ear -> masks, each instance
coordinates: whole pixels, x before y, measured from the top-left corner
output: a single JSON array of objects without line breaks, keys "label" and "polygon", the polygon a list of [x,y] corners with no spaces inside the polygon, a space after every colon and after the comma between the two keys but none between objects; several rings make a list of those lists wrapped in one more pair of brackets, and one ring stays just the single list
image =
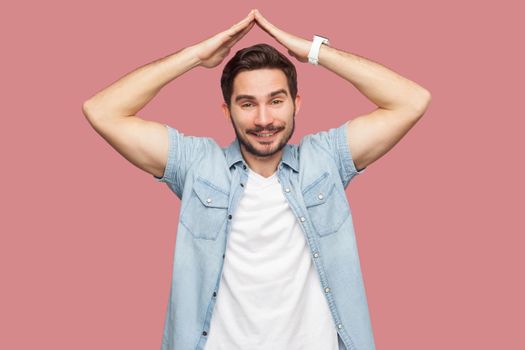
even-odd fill
[{"label": "ear", "polygon": [[223,101],[221,108],[222,106],[222,110],[225,117],[225,119],[230,120],[230,118],[231,118],[229,109],[226,103],[224,102]]},{"label": "ear", "polygon": [[301,107],[301,96],[298,94],[296,94],[295,103],[295,111],[296,115],[297,115]]}]

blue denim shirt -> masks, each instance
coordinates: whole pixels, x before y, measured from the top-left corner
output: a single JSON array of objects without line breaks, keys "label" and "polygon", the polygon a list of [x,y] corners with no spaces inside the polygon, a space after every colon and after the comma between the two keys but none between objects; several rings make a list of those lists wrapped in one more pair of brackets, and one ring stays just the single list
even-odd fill
[{"label": "blue denim shirt", "polygon": [[[211,138],[187,136],[167,125],[169,139],[169,153],[164,173],[161,178],[154,176],[156,181],[163,182],[182,200],[176,239],[172,279],[162,341],[162,350],[175,350],[204,349],[206,342],[220,281],[231,222],[247,181],[247,164],[243,159],[237,138],[227,148],[222,148]],[[301,224],[327,302],[338,334],[339,349],[358,350],[370,350],[375,348],[366,295],[362,277],[350,206],[345,195],[345,189],[352,178],[366,169],[357,171],[348,146],[347,137],[347,122],[339,127],[303,137],[299,145],[286,144],[276,172],[284,194],[293,212]]]}]

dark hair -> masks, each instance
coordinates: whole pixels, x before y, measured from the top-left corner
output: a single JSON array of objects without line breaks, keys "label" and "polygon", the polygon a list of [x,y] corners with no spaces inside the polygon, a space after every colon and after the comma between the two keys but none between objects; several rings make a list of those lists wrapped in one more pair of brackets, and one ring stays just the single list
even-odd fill
[{"label": "dark hair", "polygon": [[253,70],[267,68],[276,68],[282,70],[287,78],[288,86],[292,99],[295,104],[295,98],[297,94],[297,75],[295,67],[289,59],[273,47],[267,44],[261,43],[240,50],[228,61],[223,70],[221,78],[221,87],[224,100],[230,109],[231,98],[233,91],[233,84],[235,76],[242,71]]}]

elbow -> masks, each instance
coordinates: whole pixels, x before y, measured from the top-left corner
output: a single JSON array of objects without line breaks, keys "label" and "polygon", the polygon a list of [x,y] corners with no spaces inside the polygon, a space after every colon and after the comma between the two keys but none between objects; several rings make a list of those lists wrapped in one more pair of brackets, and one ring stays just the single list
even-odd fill
[{"label": "elbow", "polygon": [[108,113],[105,112],[107,111],[99,106],[101,105],[96,105],[93,101],[89,100],[88,100],[83,103],[82,107],[82,111],[87,120],[91,122],[107,117]]},{"label": "elbow", "polygon": [[82,111],[85,117],[88,119],[92,117],[92,111],[93,109],[91,104],[89,100],[88,100],[84,102],[82,106]]},{"label": "elbow", "polygon": [[423,95],[424,109],[426,110],[429,106],[431,102],[432,98],[432,96],[430,92],[428,90],[424,89],[423,91]]},{"label": "elbow", "polygon": [[422,89],[419,95],[416,100],[417,100],[417,103],[415,109],[416,109],[416,113],[418,117],[419,118],[424,115],[424,114],[427,110],[428,109],[432,99],[431,93],[427,90],[426,89]]}]

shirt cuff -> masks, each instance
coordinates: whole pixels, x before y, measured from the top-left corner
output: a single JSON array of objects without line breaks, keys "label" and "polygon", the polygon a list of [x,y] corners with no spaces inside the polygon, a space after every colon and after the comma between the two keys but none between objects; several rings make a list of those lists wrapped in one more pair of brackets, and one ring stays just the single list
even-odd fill
[{"label": "shirt cuff", "polygon": [[164,172],[162,177],[157,177],[156,175],[152,175],[156,182],[165,182],[163,183],[171,182],[170,177],[173,172],[175,150],[174,149],[174,139],[175,135],[173,135],[174,130],[172,130],[166,123],[165,125],[168,131],[168,155]]},{"label": "shirt cuff", "polygon": [[342,125],[338,128],[337,139],[337,143],[339,151],[342,156],[342,158],[346,175],[351,178],[353,175],[357,175],[361,174],[365,171],[366,167],[362,169],[358,170],[355,165],[352,156],[348,141],[348,121]]}]

